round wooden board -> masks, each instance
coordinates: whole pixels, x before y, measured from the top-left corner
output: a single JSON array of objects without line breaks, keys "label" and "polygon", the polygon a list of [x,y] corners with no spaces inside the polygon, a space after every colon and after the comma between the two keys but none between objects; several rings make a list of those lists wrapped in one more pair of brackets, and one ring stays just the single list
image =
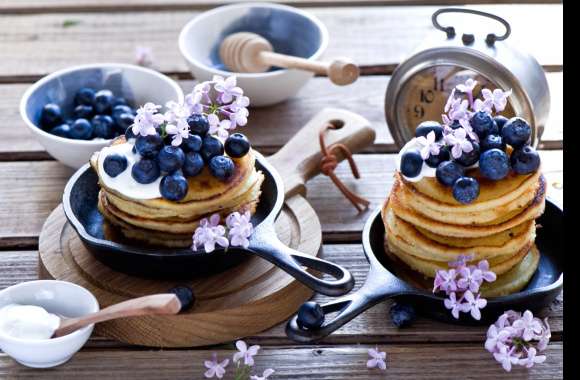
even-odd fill
[{"label": "round wooden board", "polygon": [[[147,294],[162,293],[179,284],[189,284],[194,290],[198,302],[192,310],[176,316],[153,316],[128,318],[97,324],[95,333],[127,343],[155,347],[188,347],[209,345],[232,341],[238,338],[259,333],[283,321],[296,311],[300,305],[312,295],[312,291],[270,263],[257,257],[252,257],[238,266],[220,274],[187,282],[160,281],[135,277],[116,272],[96,260],[85,248],[74,230],[67,221],[61,205],[53,211],[43,226],[39,242],[39,277],[73,282],[86,288],[94,294],[102,307]],[[301,195],[296,195],[286,200],[285,206],[276,223],[276,231],[282,242],[304,253],[316,256],[320,250],[322,236],[320,223],[313,209]]]}]

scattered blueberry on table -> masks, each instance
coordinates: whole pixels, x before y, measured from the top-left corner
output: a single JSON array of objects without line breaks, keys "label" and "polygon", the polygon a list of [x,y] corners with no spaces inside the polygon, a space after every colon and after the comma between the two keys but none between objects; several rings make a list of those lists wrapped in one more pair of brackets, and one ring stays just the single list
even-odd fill
[{"label": "scattered blueberry on table", "polygon": [[321,306],[317,303],[312,301],[308,301],[303,304],[300,308],[297,315],[297,323],[300,328],[311,329],[315,329],[320,327],[324,324],[325,316]]},{"label": "scattered blueberry on table", "polygon": [[60,137],[83,140],[89,140],[97,138],[104,139],[111,139],[123,134],[133,122],[135,115],[135,110],[129,106],[127,100],[122,97],[117,97],[108,89],[97,90],[85,87],[78,90],[74,97],[74,104],[71,110],[65,109],[54,103],[47,103],[42,108],[39,121],[40,126],[43,130]]},{"label": "scattered blueberry on table", "polygon": [[390,307],[389,314],[394,325],[399,328],[402,328],[410,326],[416,318],[416,312],[413,306],[403,303],[398,302],[394,302]]}]

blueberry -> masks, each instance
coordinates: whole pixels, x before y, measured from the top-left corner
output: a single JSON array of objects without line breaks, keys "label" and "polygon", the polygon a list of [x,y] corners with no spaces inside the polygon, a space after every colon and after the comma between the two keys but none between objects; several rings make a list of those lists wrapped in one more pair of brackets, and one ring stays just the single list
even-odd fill
[{"label": "blueberry", "polygon": [[520,174],[529,174],[536,171],[540,165],[540,157],[538,153],[535,149],[528,145],[526,145],[513,151],[510,158],[512,168],[515,173]]},{"label": "blueberry", "polygon": [[57,104],[52,103],[48,103],[42,108],[41,113],[40,120],[40,124],[43,129],[48,130],[62,123],[63,119],[61,109]]},{"label": "blueberry", "polygon": [[227,138],[225,142],[225,152],[231,157],[238,158],[242,157],[246,155],[250,149],[250,143],[246,136],[240,133],[234,133]]},{"label": "blueberry", "polygon": [[92,106],[86,105],[81,105],[83,104],[76,106],[74,110],[73,111],[73,116],[76,118],[81,118],[90,119],[94,115],[94,111]]},{"label": "blueberry", "polygon": [[209,163],[209,169],[212,175],[218,179],[224,181],[228,179],[232,176],[234,172],[235,166],[233,162],[229,157],[219,155],[212,158]]},{"label": "blueberry", "polygon": [[496,149],[505,150],[506,146],[503,141],[502,137],[500,135],[492,134],[488,135],[480,141],[480,147],[482,152],[492,149]]},{"label": "blueberry", "polygon": [[85,87],[78,90],[74,98],[74,104],[77,105],[85,105],[92,106],[94,103],[95,95],[95,91],[94,89]]},{"label": "blueberry", "polygon": [[475,142],[476,141],[471,141],[471,142],[473,149],[469,152],[463,152],[461,156],[458,158],[454,160],[465,167],[468,167],[475,164],[478,160],[480,155],[480,148],[479,143]]},{"label": "blueberry", "polygon": [[308,301],[301,305],[298,312],[297,319],[297,323],[300,328],[311,329],[316,329],[322,326],[325,320],[325,316],[322,307],[317,303],[312,301]]},{"label": "blueberry", "polygon": [[170,145],[163,147],[160,151],[157,157],[161,171],[171,173],[179,169],[183,166],[185,159],[185,155],[181,148]]},{"label": "blueberry", "polygon": [[433,168],[437,168],[440,163],[444,161],[448,161],[450,158],[449,148],[445,146],[440,148],[440,151],[438,155],[430,155],[425,161],[425,162],[429,167]]},{"label": "blueberry", "polygon": [[180,173],[174,173],[163,177],[160,183],[160,191],[162,196],[166,199],[172,201],[178,201],[183,199],[186,195],[188,191],[188,183],[185,177]]},{"label": "blueberry", "polygon": [[134,117],[132,114],[124,113],[119,115],[114,119],[115,121],[115,125],[119,131],[124,131],[131,126],[134,122]]},{"label": "blueberry", "polygon": [[103,167],[105,172],[111,177],[117,177],[121,173],[125,171],[128,165],[127,159],[125,156],[118,154],[111,154],[106,157],[103,163]]},{"label": "blueberry", "polygon": [[530,140],[531,134],[531,128],[528,122],[524,119],[520,117],[514,117],[507,121],[502,129],[502,133],[501,134],[504,142],[510,145],[515,148],[520,147],[524,145]]},{"label": "blueberry", "polygon": [[453,186],[452,190],[454,198],[459,202],[464,204],[468,204],[473,202],[477,198],[479,194],[479,185],[478,181],[474,178],[470,177],[461,177],[456,180]]},{"label": "blueberry", "polygon": [[191,287],[184,285],[179,285],[171,289],[169,289],[168,293],[172,293],[176,295],[179,300],[181,305],[180,312],[186,311],[192,308],[195,303],[196,298]]},{"label": "blueberry", "polygon": [[214,156],[223,155],[224,151],[224,148],[220,140],[211,136],[207,136],[203,138],[202,147],[200,153],[207,164]]},{"label": "blueberry", "polygon": [[113,93],[109,90],[99,90],[95,95],[94,102],[94,109],[97,114],[109,114],[111,111],[112,105],[114,98]]},{"label": "blueberry", "polygon": [[122,105],[127,106],[128,104],[128,103],[125,98],[118,96],[120,97],[114,97],[114,98],[111,105],[112,105],[113,108],[117,106]]},{"label": "blueberry", "polygon": [[106,139],[110,139],[114,137],[114,121],[110,116],[106,115],[96,115],[92,118],[91,123],[94,129],[93,133],[94,137],[98,137]]},{"label": "blueberry", "polygon": [[409,326],[416,318],[416,314],[415,310],[411,305],[394,302],[390,308],[389,312],[391,319],[393,323],[396,327],[401,328]]},{"label": "blueberry", "polygon": [[484,111],[479,111],[474,114],[470,120],[470,124],[476,134],[481,138],[483,138],[489,134],[498,134],[498,127],[491,115]]},{"label": "blueberry", "polygon": [[120,115],[125,113],[133,115],[134,113],[133,109],[130,107],[126,105],[117,105],[112,108],[111,116],[112,115],[115,120],[119,115]]},{"label": "blueberry", "polygon": [[439,122],[433,121],[425,121],[420,123],[417,127],[415,131],[415,137],[419,137],[422,136],[426,137],[429,132],[433,131],[437,141],[443,137],[443,128]]},{"label": "blueberry", "polygon": [[66,138],[71,137],[69,136],[70,132],[70,128],[69,124],[64,123],[62,124],[57,126],[52,129],[48,132],[54,135]]},{"label": "blueberry", "polygon": [[190,134],[188,138],[184,139],[181,145],[182,149],[187,152],[198,152],[201,150],[203,142],[202,138],[199,136]]},{"label": "blueberry", "polygon": [[163,146],[163,142],[161,138],[158,134],[154,134],[156,135],[139,136],[136,138],[135,147],[138,153],[142,156],[148,158],[152,158],[156,157],[160,150]]},{"label": "blueberry", "polygon": [[455,183],[455,181],[464,175],[464,167],[457,163],[453,161],[444,161],[437,167],[436,172],[436,177],[439,182],[444,185],[450,187]]},{"label": "blueberry", "polygon": [[187,120],[191,133],[198,135],[202,137],[206,135],[209,130],[209,123],[207,117],[201,114],[194,114],[189,116]]},{"label": "blueberry", "polygon": [[509,174],[510,166],[509,159],[506,153],[502,150],[494,148],[486,151],[481,154],[479,161],[479,169],[482,175],[487,178],[495,181],[500,180],[504,178]]},{"label": "blueberry", "polygon": [[419,175],[421,171],[423,163],[423,160],[419,151],[415,149],[411,149],[403,153],[401,157],[400,168],[401,173],[405,176],[409,178],[413,178]]},{"label": "blueberry", "polygon": [[189,152],[185,154],[185,160],[182,169],[185,175],[189,177],[193,177],[197,175],[201,172],[204,167],[204,162],[202,156],[197,152]]},{"label": "blueberry", "polygon": [[131,174],[133,178],[137,182],[143,184],[148,184],[153,182],[159,178],[160,174],[160,170],[157,161],[154,159],[147,158],[143,158],[133,165]]},{"label": "blueberry", "polygon": [[453,120],[451,124],[450,123],[450,128],[454,130],[459,128],[462,127],[462,126],[458,120]]},{"label": "blueberry", "polygon": [[[127,141],[131,139],[135,139],[137,137],[133,132],[131,127],[128,127],[125,132],[125,138]],[[136,152],[136,148],[134,147],[133,148]]]},{"label": "blueberry", "polygon": [[501,131],[508,120],[508,118],[501,115],[498,115],[494,117],[494,121],[495,121],[498,128],[499,133],[501,133]]},{"label": "blueberry", "polygon": [[93,134],[93,127],[90,122],[86,119],[81,118],[74,121],[71,127],[69,135],[70,138],[75,139],[88,140],[92,138]]}]

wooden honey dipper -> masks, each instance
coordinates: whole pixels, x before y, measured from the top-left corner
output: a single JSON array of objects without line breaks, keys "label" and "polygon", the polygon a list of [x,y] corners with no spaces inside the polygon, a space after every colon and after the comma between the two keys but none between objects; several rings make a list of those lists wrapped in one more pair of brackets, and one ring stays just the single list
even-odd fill
[{"label": "wooden honey dipper", "polygon": [[230,71],[244,73],[258,73],[267,71],[272,66],[304,70],[327,76],[334,84],[341,85],[347,85],[356,81],[359,75],[359,68],[356,64],[345,58],[337,59],[330,62],[319,62],[297,57],[273,52],[272,46],[268,40],[254,33],[246,32],[238,32],[230,35],[224,39],[220,46],[219,52],[221,60]]}]

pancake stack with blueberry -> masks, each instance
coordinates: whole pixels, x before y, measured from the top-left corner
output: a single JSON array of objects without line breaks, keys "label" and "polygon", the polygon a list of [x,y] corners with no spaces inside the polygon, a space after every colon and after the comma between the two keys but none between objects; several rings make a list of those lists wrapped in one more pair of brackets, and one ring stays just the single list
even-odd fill
[{"label": "pancake stack with blueberry", "polygon": [[[423,122],[416,129],[415,137],[404,146],[400,153],[393,188],[381,211],[386,231],[385,244],[387,253],[405,264],[425,278],[433,278],[438,270],[447,268],[462,255],[469,257],[470,263],[476,264],[482,260],[488,260],[491,269],[498,275],[498,280],[481,289],[485,296],[497,296],[512,293],[524,287],[531,278],[539,263],[539,254],[534,245],[536,230],[535,221],[544,211],[546,183],[540,171],[540,158],[535,149],[530,146],[531,128],[527,121],[519,117],[508,118],[492,113],[493,105],[470,113],[464,100],[463,107],[465,113],[453,112],[453,106],[444,119],[444,126],[434,121]],[[463,99],[455,102],[459,110]],[[458,98],[454,91],[452,97]]]},{"label": "pancake stack with blueberry", "polygon": [[124,238],[156,246],[177,247],[189,247],[192,243],[192,235],[202,219],[217,213],[223,218],[234,212],[255,212],[261,192],[260,188],[264,178],[263,174],[255,168],[256,153],[252,149],[248,140],[242,133],[211,133],[210,116],[203,112],[189,114],[186,106],[175,106],[174,113],[157,113],[158,106],[147,104],[138,110],[134,125],[128,128],[125,135],[114,140],[112,145],[96,153],[91,160],[91,165],[98,174],[101,189],[99,195],[99,209],[105,218],[111,231],[120,232]]}]

